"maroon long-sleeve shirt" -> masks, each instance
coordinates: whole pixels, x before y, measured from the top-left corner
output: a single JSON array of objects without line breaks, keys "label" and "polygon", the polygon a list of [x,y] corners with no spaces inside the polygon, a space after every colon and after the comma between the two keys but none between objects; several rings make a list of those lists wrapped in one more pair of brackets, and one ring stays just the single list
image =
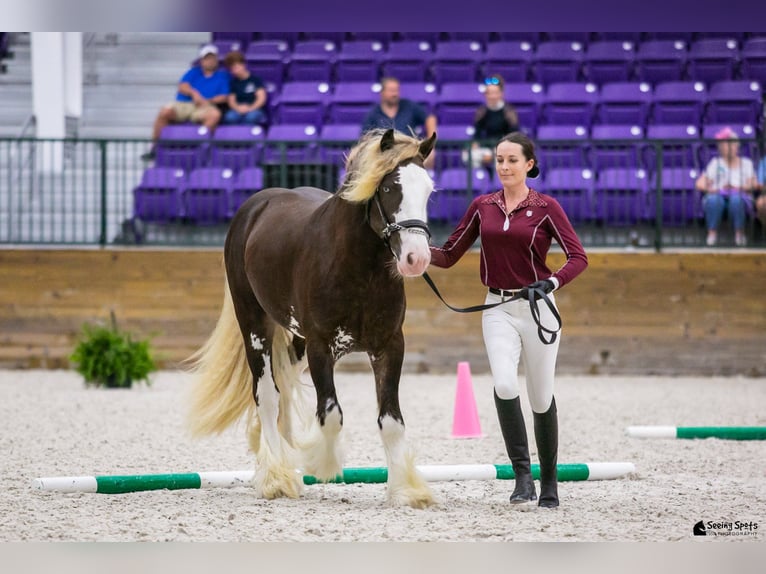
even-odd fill
[{"label": "maroon long-sleeve shirt", "polygon": [[[539,280],[555,277],[560,287],[571,281],[587,267],[587,257],[581,243],[560,204],[553,198],[530,189],[527,197],[506,217],[506,212],[503,191],[483,195],[474,199],[457,227],[442,247],[431,247],[431,263],[439,267],[449,267],[455,264],[477,239],[481,236],[481,279],[484,285],[500,289],[518,289]],[[553,273],[546,264],[546,257],[553,238],[560,245],[566,257],[564,265]]]}]

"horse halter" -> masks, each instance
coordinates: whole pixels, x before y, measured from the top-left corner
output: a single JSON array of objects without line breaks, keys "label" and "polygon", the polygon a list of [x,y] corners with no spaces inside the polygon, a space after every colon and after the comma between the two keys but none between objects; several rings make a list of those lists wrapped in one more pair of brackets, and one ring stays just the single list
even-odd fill
[{"label": "horse halter", "polygon": [[[384,228],[380,231],[380,236],[389,248],[396,258],[396,256],[390,244],[390,237],[397,232],[404,231],[424,235],[430,242],[431,234],[427,222],[417,219],[410,219],[399,222],[391,221],[384,211],[379,198],[380,187],[376,187],[375,193],[372,199],[377,207],[381,217],[386,224]],[[369,202],[368,204],[368,220],[369,218]]]}]

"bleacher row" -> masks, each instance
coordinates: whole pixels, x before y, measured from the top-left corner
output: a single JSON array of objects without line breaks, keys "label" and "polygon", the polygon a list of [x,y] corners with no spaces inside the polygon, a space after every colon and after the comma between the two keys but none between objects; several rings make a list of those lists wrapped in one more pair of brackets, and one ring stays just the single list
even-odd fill
[{"label": "bleacher row", "polygon": [[628,33],[623,36],[573,34],[567,39],[554,35],[534,35],[475,33],[445,35],[401,33],[394,38],[382,34],[380,38],[361,39],[343,34],[319,33],[289,36],[266,36],[252,37],[217,33],[213,35],[222,57],[232,49],[242,50],[252,71],[264,79],[277,92],[283,83],[299,81],[338,82],[360,81],[373,82],[384,76],[392,76],[406,82],[430,82],[440,86],[445,82],[478,81],[489,74],[500,74],[508,82],[537,82],[546,86],[556,82],[588,81],[599,85],[609,82],[639,81],[653,84],[670,81],[694,80],[708,83],[721,80],[742,79],[766,80],[766,33],[758,35],[735,33],[714,37],[681,33],[666,37],[648,36],[640,39]]},{"label": "bleacher row", "polygon": [[[531,187],[556,197],[574,224],[591,222],[607,225],[629,225],[656,220],[656,191],[658,182],[662,190],[662,221],[665,226],[684,225],[699,221],[702,217],[701,196],[693,187],[699,173],[696,169],[671,167],[661,169],[659,176],[642,168],[609,167],[596,172],[588,168],[565,168],[545,170],[541,178],[530,182]],[[180,168],[155,167],[145,170],[141,184],[135,188],[135,216],[143,221],[164,223],[182,221],[204,224],[226,223],[247,198],[264,187],[264,172],[262,167],[249,167],[236,172],[228,168],[198,168],[188,173]],[[428,208],[430,220],[454,223],[462,216],[472,197],[500,189],[501,183],[482,168],[455,167],[432,173],[436,189]]]}]

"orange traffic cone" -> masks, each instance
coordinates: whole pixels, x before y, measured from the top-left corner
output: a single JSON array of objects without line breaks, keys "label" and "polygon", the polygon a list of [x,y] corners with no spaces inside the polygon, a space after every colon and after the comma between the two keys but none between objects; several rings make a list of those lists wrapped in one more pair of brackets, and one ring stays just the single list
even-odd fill
[{"label": "orange traffic cone", "polygon": [[452,438],[475,438],[483,436],[480,425],[477,408],[474,395],[469,362],[459,362],[457,368],[457,385],[453,421],[452,434]]}]

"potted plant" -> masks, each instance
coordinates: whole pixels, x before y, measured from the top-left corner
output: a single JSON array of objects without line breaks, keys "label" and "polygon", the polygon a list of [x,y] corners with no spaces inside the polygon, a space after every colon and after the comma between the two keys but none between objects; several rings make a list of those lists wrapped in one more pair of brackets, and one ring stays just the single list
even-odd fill
[{"label": "potted plant", "polygon": [[120,331],[117,327],[113,312],[111,327],[87,324],[83,326],[83,332],[70,360],[76,364],[75,369],[84,377],[86,385],[111,388],[130,388],[134,381],[143,381],[149,386],[148,374],[156,370],[156,365],[150,351],[148,340],[133,341],[130,334]]}]

